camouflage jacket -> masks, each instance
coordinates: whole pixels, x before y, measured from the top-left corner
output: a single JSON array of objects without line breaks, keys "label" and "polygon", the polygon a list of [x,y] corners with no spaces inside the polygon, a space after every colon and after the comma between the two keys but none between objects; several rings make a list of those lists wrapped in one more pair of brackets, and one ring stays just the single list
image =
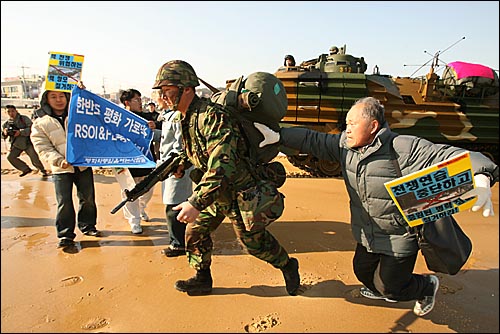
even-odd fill
[{"label": "camouflage jacket", "polygon": [[223,109],[221,105],[215,104],[208,99],[195,96],[187,111],[186,115],[181,121],[183,143],[185,150],[185,154],[191,163],[203,172],[203,176],[197,185],[188,201],[196,208],[201,211],[215,202],[224,205],[229,205],[236,197],[236,192],[256,184],[251,172],[248,159],[249,153],[236,119],[231,116],[229,111]]}]

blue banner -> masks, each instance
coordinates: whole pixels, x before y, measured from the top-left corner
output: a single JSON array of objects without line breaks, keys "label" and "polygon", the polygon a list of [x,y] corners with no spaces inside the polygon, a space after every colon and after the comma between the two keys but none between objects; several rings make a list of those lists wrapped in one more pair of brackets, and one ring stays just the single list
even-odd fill
[{"label": "blue banner", "polygon": [[75,86],[72,91],[69,109],[67,139],[67,161],[74,166],[155,168],[156,164],[153,160],[150,144],[153,138],[153,131],[148,127],[147,120],[101,97],[86,90],[81,89]]}]

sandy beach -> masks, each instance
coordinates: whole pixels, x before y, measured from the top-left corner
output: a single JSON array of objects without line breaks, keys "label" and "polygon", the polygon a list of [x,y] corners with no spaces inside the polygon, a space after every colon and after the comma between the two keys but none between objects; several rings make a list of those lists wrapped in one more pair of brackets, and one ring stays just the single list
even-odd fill
[{"label": "sandy beach", "polygon": [[[115,215],[109,213],[120,201],[120,189],[114,177],[104,170],[95,169],[96,196],[98,207],[98,228],[105,234],[99,238],[85,236],[76,229],[79,253],[67,254],[56,248],[58,242],[54,225],[56,202],[51,178],[43,178],[39,172],[22,177],[6,160],[7,142],[2,143],[1,167],[2,208],[1,221],[1,333],[47,333],[52,332],[107,333],[165,333],[170,332],[223,333],[362,333],[374,332],[423,333],[499,333],[499,187],[492,188],[495,217],[483,218],[479,212],[464,212],[454,216],[473,242],[473,252],[464,268],[455,276],[437,274],[441,282],[434,311],[421,319],[412,313],[414,302],[387,303],[359,296],[360,283],[351,270],[355,244],[350,231],[347,193],[342,180],[300,177],[288,178],[281,190],[286,195],[284,215],[268,228],[291,254],[299,260],[302,289],[300,296],[290,296],[286,293],[282,273],[268,264],[248,255],[236,240],[231,224],[223,223],[213,236],[215,253],[212,266],[214,287],[212,295],[191,297],[174,289],[175,280],[190,278],[194,272],[189,266],[185,257],[167,258],[159,252],[168,244],[168,232],[158,184],[148,210],[151,221],[143,223],[144,234],[132,235],[120,209]],[[423,258],[419,255],[415,272],[428,273]],[[285,158],[279,157],[289,172],[301,174]],[[22,159],[30,161],[23,153]]]}]

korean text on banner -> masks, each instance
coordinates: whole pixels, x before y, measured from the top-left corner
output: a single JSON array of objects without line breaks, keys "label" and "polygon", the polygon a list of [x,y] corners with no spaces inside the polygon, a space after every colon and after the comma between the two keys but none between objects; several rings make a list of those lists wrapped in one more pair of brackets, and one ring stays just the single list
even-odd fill
[{"label": "korean text on banner", "polygon": [[147,120],[101,97],[86,90],[79,89],[76,85],[72,92],[69,108],[67,139],[67,159],[70,164],[78,166],[121,167],[152,168],[156,166],[150,149],[150,145],[153,137],[153,131],[148,127]]}]

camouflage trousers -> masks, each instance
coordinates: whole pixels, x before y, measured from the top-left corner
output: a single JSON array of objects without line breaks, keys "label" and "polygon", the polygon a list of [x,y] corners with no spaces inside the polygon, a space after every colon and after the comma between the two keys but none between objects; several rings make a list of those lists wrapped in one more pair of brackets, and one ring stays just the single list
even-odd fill
[{"label": "camouflage trousers", "polygon": [[236,201],[233,201],[232,205],[222,205],[215,203],[210,206],[201,212],[196,221],[188,224],[185,232],[187,256],[190,266],[197,270],[210,268],[213,246],[211,235],[220,225],[226,216],[228,217],[232,224],[237,237],[243,246],[247,249],[248,253],[270,264],[276,268],[282,268],[288,263],[289,259],[287,251],[282,247],[274,236],[264,227],[250,232],[246,230],[243,220]]}]

